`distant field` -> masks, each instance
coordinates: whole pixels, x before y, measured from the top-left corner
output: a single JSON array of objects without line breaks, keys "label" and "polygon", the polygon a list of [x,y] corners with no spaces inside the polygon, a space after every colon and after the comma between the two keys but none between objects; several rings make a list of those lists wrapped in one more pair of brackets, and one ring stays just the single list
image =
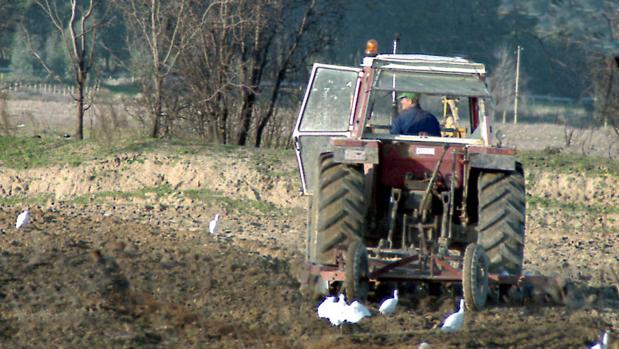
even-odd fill
[{"label": "distant field", "polygon": [[[619,158],[619,138],[610,128],[586,127],[565,126],[560,117],[568,107],[541,103],[534,106],[530,105],[523,108],[524,112],[532,113],[539,116],[535,118],[531,117],[520,119],[526,121],[540,121],[533,123],[522,122],[517,125],[513,125],[512,114],[508,113],[507,123],[502,124],[500,116],[495,116],[494,128],[506,134],[504,145],[515,147],[522,150],[542,150],[550,148],[565,152],[609,158]],[[75,129],[75,106],[69,96],[49,95],[29,98],[28,94],[14,94],[7,101],[5,112],[8,117],[10,133],[17,136],[43,136],[61,138],[65,133],[71,135]],[[108,143],[115,143],[124,138],[136,139],[147,133],[143,125],[130,116],[122,102],[130,96],[125,93],[116,93],[99,99],[101,103],[88,110],[85,114],[84,123],[85,138]],[[575,117],[586,119],[587,115],[584,106],[577,106],[569,111]],[[115,114],[115,121],[120,127],[110,128],[112,108]],[[555,115],[554,122],[541,122],[548,119],[548,115]],[[290,113],[291,118],[295,117],[294,113]]]},{"label": "distant field", "polygon": [[506,136],[503,145],[511,147],[515,147],[521,150],[544,150],[556,153],[572,153],[609,159],[615,159],[619,158],[619,138],[615,132],[610,128],[576,128],[553,124],[545,123],[537,123],[533,124],[521,123],[516,125],[509,123],[504,124],[498,123],[494,123],[495,130],[501,130]]}]

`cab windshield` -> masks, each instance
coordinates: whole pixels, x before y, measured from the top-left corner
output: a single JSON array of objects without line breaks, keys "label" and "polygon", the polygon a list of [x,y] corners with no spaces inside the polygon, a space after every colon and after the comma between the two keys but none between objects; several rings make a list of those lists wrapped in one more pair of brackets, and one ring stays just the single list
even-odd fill
[{"label": "cab windshield", "polygon": [[416,92],[420,97],[419,104],[426,111],[434,115],[441,125],[441,135],[445,137],[476,138],[480,137],[474,132],[478,122],[471,113],[475,111],[477,97],[485,97],[487,91],[484,83],[477,77],[462,74],[458,75],[423,73],[380,69],[376,74],[373,83],[367,110],[365,132],[376,134],[389,134],[393,121],[401,111],[398,96],[404,92]]}]

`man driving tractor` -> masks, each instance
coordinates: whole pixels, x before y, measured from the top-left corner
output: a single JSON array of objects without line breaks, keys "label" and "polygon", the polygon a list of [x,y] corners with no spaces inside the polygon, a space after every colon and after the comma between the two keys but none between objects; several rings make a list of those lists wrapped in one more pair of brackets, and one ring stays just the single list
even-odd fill
[{"label": "man driving tractor", "polygon": [[422,109],[419,100],[419,94],[410,92],[405,92],[400,94],[398,98],[400,102],[401,112],[394,121],[390,131],[391,134],[415,135],[424,136],[429,136],[440,137],[441,133],[440,124],[434,115]]}]

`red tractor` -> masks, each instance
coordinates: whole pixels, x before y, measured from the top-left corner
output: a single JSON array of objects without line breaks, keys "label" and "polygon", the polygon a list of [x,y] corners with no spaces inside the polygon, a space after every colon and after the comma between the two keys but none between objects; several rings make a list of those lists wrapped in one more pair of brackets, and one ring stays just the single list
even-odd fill
[{"label": "red tractor", "polygon": [[[525,186],[522,165],[516,161],[514,149],[500,147],[487,112],[490,98],[485,81],[485,65],[459,58],[401,54],[369,54],[359,68],[314,64],[293,135],[304,194],[309,195],[306,266],[310,290],[325,294],[330,291],[345,290],[349,299],[365,299],[370,291],[383,282],[460,283],[468,309],[483,309],[491,286],[514,284],[522,272],[525,222]],[[390,134],[390,129],[397,111],[396,96],[404,91],[421,94],[424,108],[438,117],[441,127],[441,137]]]}]

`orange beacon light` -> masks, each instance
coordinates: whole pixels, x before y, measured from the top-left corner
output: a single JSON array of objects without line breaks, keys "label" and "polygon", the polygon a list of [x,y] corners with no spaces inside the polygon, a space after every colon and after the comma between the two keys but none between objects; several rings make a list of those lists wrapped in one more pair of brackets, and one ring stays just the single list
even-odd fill
[{"label": "orange beacon light", "polygon": [[377,55],[378,53],[378,44],[376,40],[372,39],[371,39],[367,41],[366,46],[365,55],[368,56],[373,57]]}]

